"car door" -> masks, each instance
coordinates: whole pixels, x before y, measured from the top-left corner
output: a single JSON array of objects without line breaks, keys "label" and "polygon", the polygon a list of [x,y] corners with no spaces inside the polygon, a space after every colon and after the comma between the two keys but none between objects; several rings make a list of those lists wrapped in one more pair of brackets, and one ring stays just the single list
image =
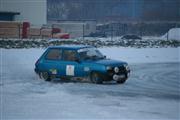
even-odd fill
[{"label": "car door", "polygon": [[63,50],[63,74],[65,74],[67,76],[81,77],[83,75],[82,71],[83,67],[81,63],[77,61],[77,51],[75,50]]},{"label": "car door", "polygon": [[47,71],[51,74],[58,76],[62,75],[62,72],[61,74],[62,69],[63,69],[61,64],[62,56],[62,50],[57,48],[53,48],[49,49],[49,50],[45,56],[45,58],[43,62],[44,63],[43,67],[44,66],[46,71]]}]

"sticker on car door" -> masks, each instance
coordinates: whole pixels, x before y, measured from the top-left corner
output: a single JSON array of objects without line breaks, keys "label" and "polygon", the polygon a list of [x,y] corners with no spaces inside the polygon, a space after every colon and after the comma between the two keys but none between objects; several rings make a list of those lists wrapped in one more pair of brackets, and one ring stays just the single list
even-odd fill
[{"label": "sticker on car door", "polygon": [[57,74],[57,70],[55,69],[50,69],[49,72],[50,70],[51,74],[55,74],[53,75]]},{"label": "sticker on car door", "polygon": [[66,75],[73,76],[74,76],[74,65],[67,65],[66,68]]}]

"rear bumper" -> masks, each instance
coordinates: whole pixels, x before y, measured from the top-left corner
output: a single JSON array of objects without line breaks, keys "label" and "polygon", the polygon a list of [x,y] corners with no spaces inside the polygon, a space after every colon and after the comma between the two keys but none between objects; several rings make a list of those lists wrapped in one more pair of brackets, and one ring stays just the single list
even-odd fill
[{"label": "rear bumper", "polygon": [[34,68],[35,73],[38,74],[39,72],[40,71],[36,68]]}]

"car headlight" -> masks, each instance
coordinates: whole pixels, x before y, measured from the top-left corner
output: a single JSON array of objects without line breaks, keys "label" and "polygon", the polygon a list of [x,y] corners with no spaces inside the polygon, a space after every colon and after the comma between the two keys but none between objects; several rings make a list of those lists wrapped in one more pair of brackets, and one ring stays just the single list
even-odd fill
[{"label": "car headlight", "polygon": [[118,73],[119,72],[119,68],[117,67],[115,67],[114,70],[115,73]]},{"label": "car headlight", "polygon": [[126,66],[126,70],[129,71],[130,70],[129,66]]},{"label": "car headlight", "polygon": [[112,67],[111,66],[107,66],[106,69],[107,70],[112,70]]},{"label": "car headlight", "polygon": [[130,69],[128,65],[126,63],[124,66],[127,71],[131,70]]}]

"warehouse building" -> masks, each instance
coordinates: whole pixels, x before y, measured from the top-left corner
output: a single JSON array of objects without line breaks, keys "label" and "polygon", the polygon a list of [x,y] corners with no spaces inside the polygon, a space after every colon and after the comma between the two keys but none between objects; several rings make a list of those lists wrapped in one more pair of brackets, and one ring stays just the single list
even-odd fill
[{"label": "warehouse building", "polygon": [[53,23],[54,22],[48,22],[52,24],[52,27],[57,28],[59,28],[63,31],[61,32],[68,33],[69,33],[72,39],[73,38],[74,38],[86,36],[90,34],[91,33],[97,32],[96,31],[96,21],[94,20],[84,20],[80,21],[76,20],[77,21],[73,20],[75,21],[71,20],[73,21],[66,21],[61,20],[57,21]]},{"label": "warehouse building", "polygon": [[[0,38],[45,38],[43,37],[49,38],[53,37],[58,38],[69,38],[74,38],[86,36],[92,33],[96,32],[96,20],[64,20],[47,21],[47,0],[0,0]],[[53,29],[58,29],[61,33],[54,35],[53,33]],[[16,21],[14,22],[3,22],[5,21]],[[69,37],[64,37],[64,36],[68,36]]]},{"label": "warehouse building", "polygon": [[46,24],[47,22],[47,0],[0,0],[0,21],[27,21],[34,25],[39,25]]}]

